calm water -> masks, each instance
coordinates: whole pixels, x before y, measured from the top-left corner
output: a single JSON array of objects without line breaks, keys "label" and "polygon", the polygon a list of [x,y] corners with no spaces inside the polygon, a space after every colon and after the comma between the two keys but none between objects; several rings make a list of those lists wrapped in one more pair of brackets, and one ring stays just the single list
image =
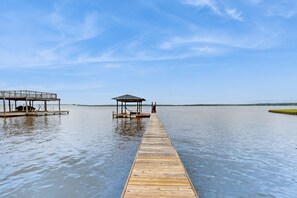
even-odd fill
[{"label": "calm water", "polygon": [[[0,118],[0,197],[119,197],[124,185],[148,119],[138,120],[111,119],[111,112],[115,109],[108,107],[88,107],[66,106],[71,111],[70,115],[60,116],[34,117],[21,117],[4,119]],[[268,107],[159,107],[158,111],[167,131],[179,153],[198,192],[201,197],[297,197],[297,116],[292,116],[267,113]]]}]

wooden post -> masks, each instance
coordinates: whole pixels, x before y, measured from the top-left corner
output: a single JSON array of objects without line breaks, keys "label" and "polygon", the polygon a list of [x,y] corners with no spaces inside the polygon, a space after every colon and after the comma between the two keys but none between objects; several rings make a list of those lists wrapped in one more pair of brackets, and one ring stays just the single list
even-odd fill
[{"label": "wooden post", "polygon": [[17,100],[15,100],[15,109],[17,106]]},{"label": "wooden post", "polygon": [[117,110],[116,113],[118,117],[118,100],[117,102]]},{"label": "wooden post", "polygon": [[127,109],[126,105],[126,101],[125,104],[125,115],[126,113],[126,109]]},{"label": "wooden post", "polygon": [[5,100],[5,96],[3,99],[3,105],[4,117],[6,117],[6,113]]},{"label": "wooden post", "polygon": [[44,101],[44,110],[46,113],[47,109],[47,101]]},{"label": "wooden post", "polygon": [[8,100],[9,108],[9,112],[11,112],[11,102],[12,101]]},{"label": "wooden post", "polygon": [[152,101],[151,108],[151,113],[155,113],[153,111],[153,103]]},{"label": "wooden post", "polygon": [[136,114],[138,111],[138,102],[136,102]]},{"label": "wooden post", "polygon": [[26,114],[28,114],[28,102],[26,97]]},{"label": "wooden post", "polygon": [[59,101],[59,114],[61,114],[61,109],[60,98]]},{"label": "wooden post", "polygon": [[137,102],[137,115],[139,111],[139,102]]}]

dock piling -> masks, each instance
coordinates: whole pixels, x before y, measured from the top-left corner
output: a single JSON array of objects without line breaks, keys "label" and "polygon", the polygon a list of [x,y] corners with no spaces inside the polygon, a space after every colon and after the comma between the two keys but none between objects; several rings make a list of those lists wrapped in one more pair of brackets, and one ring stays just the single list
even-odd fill
[{"label": "dock piling", "polygon": [[3,105],[4,117],[6,117],[6,108],[5,101],[5,97],[3,97]]}]

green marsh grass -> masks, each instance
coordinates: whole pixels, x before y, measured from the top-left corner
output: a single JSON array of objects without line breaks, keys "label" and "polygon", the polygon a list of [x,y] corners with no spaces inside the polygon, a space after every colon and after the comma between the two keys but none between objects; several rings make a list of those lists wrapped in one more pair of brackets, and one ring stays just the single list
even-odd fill
[{"label": "green marsh grass", "polygon": [[269,112],[274,113],[288,114],[291,115],[297,115],[297,109],[279,109],[275,110],[269,110]]}]

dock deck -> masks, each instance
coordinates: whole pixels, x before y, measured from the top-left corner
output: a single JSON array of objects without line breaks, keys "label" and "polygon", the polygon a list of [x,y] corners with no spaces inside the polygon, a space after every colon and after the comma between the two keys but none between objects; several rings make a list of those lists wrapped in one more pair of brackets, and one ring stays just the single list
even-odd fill
[{"label": "dock deck", "polygon": [[69,114],[69,111],[50,111],[44,112],[46,111],[40,111],[28,112],[28,113],[21,111],[22,112],[14,111],[12,112],[5,112],[7,113],[0,112],[0,117],[10,117],[27,116],[38,116],[55,115],[62,115]]},{"label": "dock deck", "polygon": [[138,197],[140,198],[157,197],[198,197],[198,195],[179,157],[179,156],[165,130],[162,123],[156,114],[152,113],[146,130],[144,134],[137,153],[128,178],[124,189],[122,195],[123,198]]},{"label": "dock deck", "polygon": [[130,114],[126,113],[122,113],[118,114],[113,113],[112,116],[114,118],[148,118],[150,117],[150,113],[142,113],[134,114],[128,113]]}]

